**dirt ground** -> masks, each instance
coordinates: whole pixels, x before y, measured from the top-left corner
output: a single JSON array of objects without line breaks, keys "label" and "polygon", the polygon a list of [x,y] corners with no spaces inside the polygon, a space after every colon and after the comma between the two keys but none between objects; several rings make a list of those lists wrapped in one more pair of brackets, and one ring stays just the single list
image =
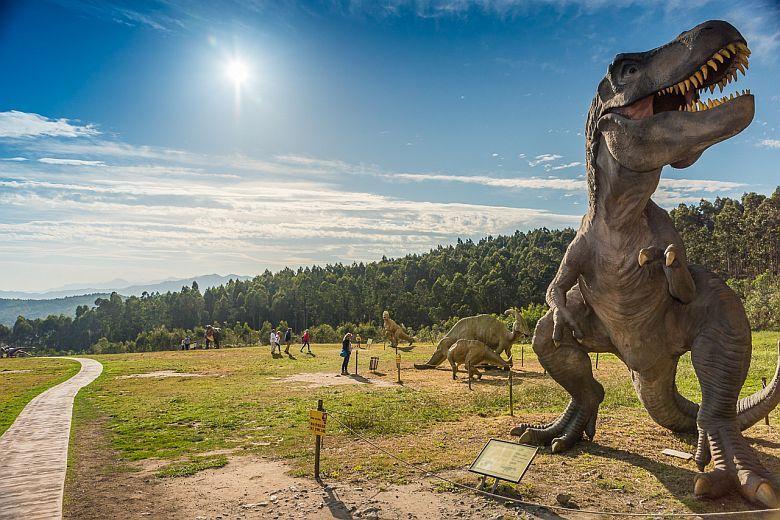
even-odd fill
[{"label": "dirt ground", "polygon": [[150,461],[120,465],[108,446],[104,428],[105,420],[94,420],[80,429],[81,434],[75,445],[75,463],[66,485],[67,496],[79,498],[65,502],[64,519],[146,518],[206,520],[237,519],[362,519],[403,520],[445,518],[466,518],[500,520],[507,518],[561,518],[545,509],[521,509],[486,498],[437,490],[429,483],[375,486],[368,483],[319,483],[311,478],[292,477],[288,473],[290,468],[283,463],[252,456],[232,456],[225,467],[201,471],[189,477],[160,478],[155,475],[161,464]]}]

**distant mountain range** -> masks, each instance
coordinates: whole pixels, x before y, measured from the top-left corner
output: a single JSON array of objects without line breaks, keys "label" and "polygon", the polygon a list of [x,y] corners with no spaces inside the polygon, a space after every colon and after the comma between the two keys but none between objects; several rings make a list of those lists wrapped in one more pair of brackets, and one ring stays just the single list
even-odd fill
[{"label": "distant mountain range", "polygon": [[224,276],[216,274],[210,274],[181,279],[170,279],[146,284],[128,285],[128,281],[119,279],[86,287],[73,284],[41,292],[0,291],[0,323],[11,326],[20,314],[29,319],[42,318],[52,314],[62,314],[74,317],[76,308],[80,305],[93,305],[96,298],[108,296],[112,291],[124,296],[139,296],[143,293],[178,291],[184,286],[196,281],[201,291],[211,287],[222,285],[233,279],[247,280],[253,277],[232,274]]}]

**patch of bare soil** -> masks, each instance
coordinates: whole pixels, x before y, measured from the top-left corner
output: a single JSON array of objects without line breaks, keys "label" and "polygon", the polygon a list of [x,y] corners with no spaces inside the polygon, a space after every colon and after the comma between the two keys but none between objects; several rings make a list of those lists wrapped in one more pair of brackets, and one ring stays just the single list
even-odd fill
[{"label": "patch of bare soil", "polygon": [[279,382],[292,383],[300,383],[307,387],[314,388],[318,387],[344,385],[358,385],[362,384],[373,385],[379,387],[389,387],[396,386],[395,384],[382,379],[366,377],[352,374],[347,376],[331,373],[299,373],[280,379]]},{"label": "patch of bare soil", "polygon": [[149,378],[159,378],[182,377],[206,377],[208,374],[177,372],[173,370],[162,370],[146,373],[132,374],[121,376],[117,376],[117,379]]},{"label": "patch of bare soil", "polygon": [[70,449],[70,461],[65,486],[63,516],[65,520],[145,518],[173,518],[176,510],[175,504],[161,493],[158,487],[154,485],[154,477],[137,472],[134,468],[121,463],[117,452],[111,449],[107,433],[107,418],[102,417],[78,425],[78,430],[72,435]]}]

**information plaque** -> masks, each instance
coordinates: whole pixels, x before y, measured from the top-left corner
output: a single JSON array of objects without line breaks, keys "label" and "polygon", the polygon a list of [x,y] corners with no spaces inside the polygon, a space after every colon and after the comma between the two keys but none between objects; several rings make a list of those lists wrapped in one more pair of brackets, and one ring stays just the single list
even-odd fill
[{"label": "information plaque", "polygon": [[531,446],[498,439],[490,439],[470,467],[469,471],[486,476],[515,483],[519,482],[530,465],[538,450],[537,446]]},{"label": "information plaque", "polygon": [[326,432],[326,426],[327,416],[326,412],[321,411],[317,410],[309,410],[309,427],[313,434],[323,436]]}]

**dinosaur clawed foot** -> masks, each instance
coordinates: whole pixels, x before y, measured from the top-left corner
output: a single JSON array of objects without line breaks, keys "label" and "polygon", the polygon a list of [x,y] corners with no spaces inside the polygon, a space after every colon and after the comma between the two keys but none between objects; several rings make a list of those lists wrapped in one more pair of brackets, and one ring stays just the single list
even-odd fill
[{"label": "dinosaur clawed foot", "polygon": [[736,424],[727,424],[719,427],[700,429],[697,451],[695,460],[701,472],[711,459],[714,464],[714,470],[697,474],[694,483],[694,494],[700,498],[717,498],[736,488],[748,500],[764,507],[775,508],[779,504],[777,494],[768,477],[768,472],[761,464],[752,448],[742,436]]},{"label": "dinosaur clawed foot", "polygon": [[590,440],[594,437],[597,413],[597,408],[593,410],[587,409],[571,402],[564,413],[556,420],[548,424],[521,424],[512,429],[510,435],[519,436],[519,442],[542,446],[550,445],[553,453],[562,452],[574,446],[582,437],[584,432]]},{"label": "dinosaur clawed foot", "polygon": [[664,251],[660,247],[652,246],[641,249],[638,256],[638,262],[640,266],[659,261],[663,259],[666,266],[669,267],[673,265],[679,254],[679,247],[671,243]]}]

